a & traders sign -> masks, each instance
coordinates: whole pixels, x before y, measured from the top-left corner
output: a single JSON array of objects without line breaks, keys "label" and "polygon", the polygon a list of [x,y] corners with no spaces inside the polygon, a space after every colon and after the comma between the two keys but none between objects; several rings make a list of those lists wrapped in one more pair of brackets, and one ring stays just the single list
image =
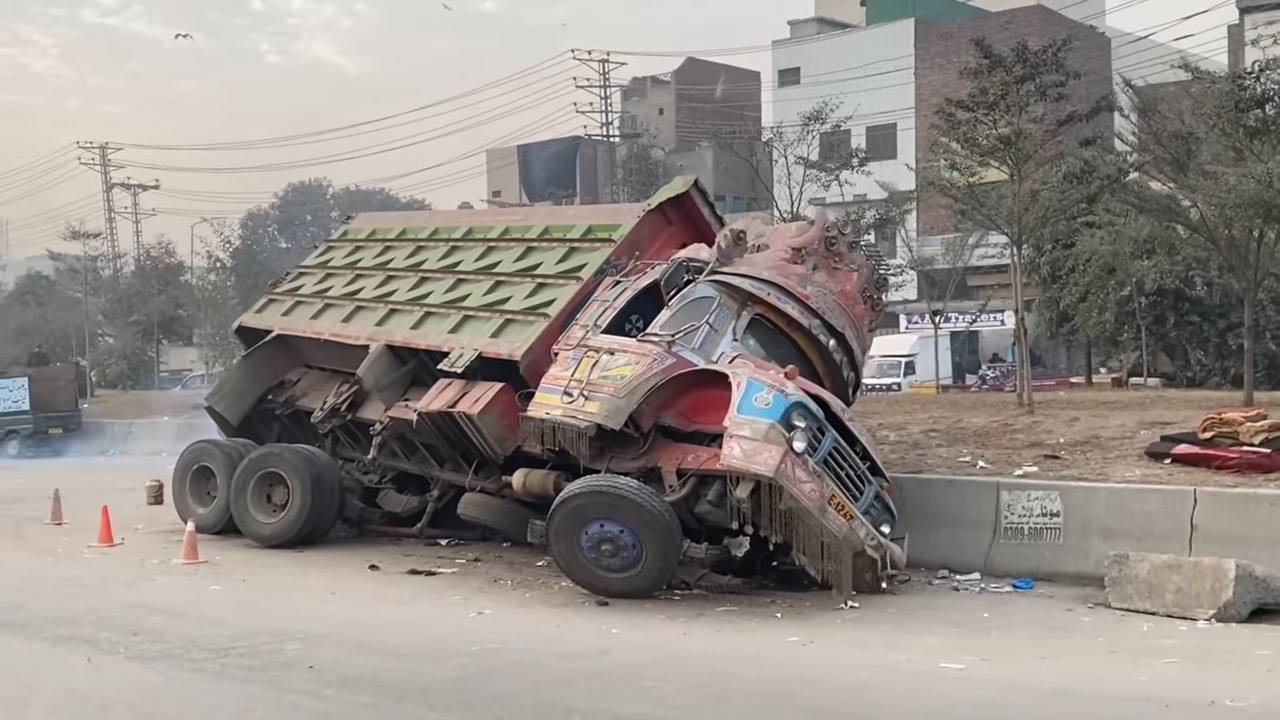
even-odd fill
[{"label": "a & traders sign", "polygon": [[[963,311],[950,311],[941,313],[940,322],[938,326],[939,330],[957,330],[1003,328],[1013,328],[1015,323],[1012,311],[991,310],[983,312]],[[930,313],[908,313],[900,316],[900,331],[923,330],[933,329]]]}]

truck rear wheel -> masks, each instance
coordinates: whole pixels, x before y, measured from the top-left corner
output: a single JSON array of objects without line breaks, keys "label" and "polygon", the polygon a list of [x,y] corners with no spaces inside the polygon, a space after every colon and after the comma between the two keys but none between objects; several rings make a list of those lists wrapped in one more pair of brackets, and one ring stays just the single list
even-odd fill
[{"label": "truck rear wheel", "polygon": [[25,442],[21,435],[15,432],[4,437],[0,442],[0,457],[7,459],[20,459],[25,453]]},{"label": "truck rear wheel", "polygon": [[683,535],[678,518],[668,503],[653,489],[634,479],[618,475],[602,474],[585,477],[574,482],[555,499],[548,519],[547,534],[551,555],[562,572],[577,585],[597,595],[616,598],[636,598],[650,596],[666,587],[681,557],[683,545]]},{"label": "truck rear wheel", "polygon": [[312,455],[293,445],[271,444],[262,447],[251,453],[237,469],[231,482],[230,503],[232,515],[243,536],[264,547],[289,547],[304,543],[316,524],[317,514],[323,511],[324,501],[317,498],[325,493],[325,481],[318,472]]},{"label": "truck rear wheel", "polygon": [[520,543],[528,544],[528,532],[529,522],[539,516],[535,511],[516,501],[476,492],[470,492],[463,495],[459,500],[456,512],[459,518],[466,521],[497,533],[506,539]]},{"label": "truck rear wheel", "polygon": [[194,442],[183,451],[175,464],[171,484],[175,508],[182,523],[194,520],[197,532],[203,534],[224,534],[236,530],[230,507],[230,487],[234,473],[246,454],[242,449],[224,440],[208,439]]},{"label": "truck rear wheel", "polygon": [[333,459],[321,449],[306,445],[294,445],[310,457],[316,474],[314,478],[316,486],[316,505],[313,515],[314,524],[308,531],[302,542],[309,544],[318,542],[328,536],[337,523],[340,513],[343,493],[341,469]]}]

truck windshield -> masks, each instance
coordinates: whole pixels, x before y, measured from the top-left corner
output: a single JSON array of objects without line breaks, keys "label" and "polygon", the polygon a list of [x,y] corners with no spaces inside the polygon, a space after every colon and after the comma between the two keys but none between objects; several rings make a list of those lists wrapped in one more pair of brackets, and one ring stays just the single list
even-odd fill
[{"label": "truck windshield", "polygon": [[902,379],[903,361],[896,359],[872,359],[867,364],[864,373],[864,377],[868,379]]}]

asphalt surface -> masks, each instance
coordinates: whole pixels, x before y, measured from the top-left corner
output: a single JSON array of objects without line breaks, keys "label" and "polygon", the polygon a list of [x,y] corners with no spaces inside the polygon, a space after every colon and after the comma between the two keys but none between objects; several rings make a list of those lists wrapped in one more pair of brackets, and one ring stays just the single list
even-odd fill
[{"label": "asphalt surface", "polygon": [[[337,541],[303,552],[257,550],[238,538],[201,538],[205,566],[174,566],[182,534],[171,507],[145,507],[143,482],[164,475],[173,458],[0,463],[0,687],[0,718],[127,720],[184,717],[290,720],[392,716],[432,719],[669,718],[917,717],[1057,719],[1275,717],[1280,709],[1280,625],[1209,626],[1117,613],[1096,604],[1098,591],[1042,584],[1028,595],[969,595],[913,581],[898,596],[862,597],[859,609],[836,609],[826,594],[720,597],[686,595],[602,606],[561,579],[534,551],[495,546],[427,547],[402,541]],[[122,547],[87,551],[102,503],[109,503]],[[42,526],[53,485],[61,488],[70,525]],[[429,578],[406,575],[410,567],[453,571]]]}]

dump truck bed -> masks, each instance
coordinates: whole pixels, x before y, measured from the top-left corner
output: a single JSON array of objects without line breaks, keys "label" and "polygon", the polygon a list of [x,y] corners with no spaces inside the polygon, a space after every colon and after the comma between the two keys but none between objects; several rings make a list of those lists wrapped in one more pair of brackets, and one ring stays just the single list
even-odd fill
[{"label": "dump truck bed", "polygon": [[704,190],[692,178],[680,178],[645,204],[522,207],[495,209],[365,213],[342,228],[261,299],[238,321],[237,332],[244,338],[262,335],[244,330],[319,338],[354,344],[384,344],[450,354],[456,352],[518,362],[527,378],[540,375],[550,358],[550,347],[598,279],[635,261],[664,258],[687,244],[712,242],[721,222]]}]

